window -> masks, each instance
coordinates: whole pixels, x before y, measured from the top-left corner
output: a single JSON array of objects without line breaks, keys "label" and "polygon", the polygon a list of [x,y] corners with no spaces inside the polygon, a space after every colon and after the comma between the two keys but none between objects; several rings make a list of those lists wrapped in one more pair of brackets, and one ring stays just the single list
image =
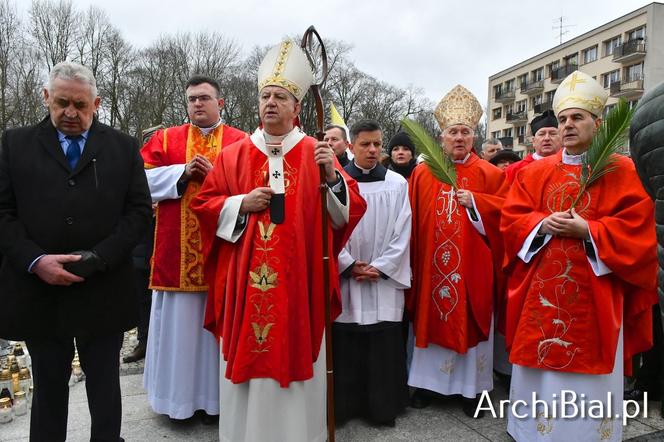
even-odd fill
[{"label": "window", "polygon": [[502,116],[502,108],[500,107],[493,109],[493,120],[500,119]]},{"label": "window", "polygon": [[548,72],[548,76],[551,77],[552,73],[556,71],[560,66],[560,62],[558,59],[547,65]]},{"label": "window", "polygon": [[643,62],[638,64],[632,65],[625,68],[625,73],[624,77],[626,82],[631,82],[641,80],[643,77]]},{"label": "window", "polygon": [[525,126],[520,126],[516,127],[516,132],[518,137],[524,137],[525,135],[525,130],[526,126],[524,125]]},{"label": "window", "polygon": [[578,53],[574,53],[567,56],[563,58],[564,64],[565,66],[576,65],[578,65]]},{"label": "window", "polygon": [[526,112],[527,108],[527,100],[522,100],[517,102],[516,103],[516,112],[519,113]]},{"label": "window", "polygon": [[633,30],[629,32],[628,32],[627,36],[628,36],[627,40],[629,41],[638,40],[644,40],[645,38],[645,26],[641,27]]},{"label": "window", "polygon": [[545,93],[546,100],[544,100],[548,103],[552,103],[556,90],[552,90]]},{"label": "window", "polygon": [[603,80],[602,80],[604,88],[609,88],[612,83],[620,82],[620,72],[619,70],[615,70],[608,73],[603,74],[602,76]]},{"label": "window", "polygon": [[513,104],[508,104],[510,105],[506,105],[504,111],[505,109],[505,114],[508,115],[513,113]]},{"label": "window", "polygon": [[531,72],[532,77],[532,81],[535,82],[543,80],[544,76],[544,70],[543,68],[539,68],[534,70]]},{"label": "window", "polygon": [[508,128],[503,130],[503,136],[506,137],[512,137],[512,128]]},{"label": "window", "polygon": [[499,130],[497,131],[493,131],[491,134],[492,138],[495,139],[501,138],[500,137],[500,132]]},{"label": "window", "polygon": [[498,97],[501,95],[502,89],[502,85],[500,84],[493,86],[494,92],[494,97]]},{"label": "window", "polygon": [[542,96],[543,95],[539,94],[534,96],[531,98],[531,108],[533,108],[533,110],[536,106],[541,104],[542,102]]},{"label": "window", "polygon": [[510,91],[514,90],[514,79],[511,79],[505,82],[505,91]]},{"label": "window", "polygon": [[588,48],[583,51],[583,63],[585,64],[590,63],[596,60],[597,60],[597,50],[598,48],[596,44],[594,47]]},{"label": "window", "polygon": [[527,85],[528,83],[528,74],[526,73],[527,74],[523,74],[518,77],[518,82],[521,87],[523,87]]},{"label": "window", "polygon": [[608,40],[607,40],[603,42],[604,48],[604,56],[608,56],[613,54],[616,48],[617,47],[621,45],[621,38],[622,37],[618,36]]}]

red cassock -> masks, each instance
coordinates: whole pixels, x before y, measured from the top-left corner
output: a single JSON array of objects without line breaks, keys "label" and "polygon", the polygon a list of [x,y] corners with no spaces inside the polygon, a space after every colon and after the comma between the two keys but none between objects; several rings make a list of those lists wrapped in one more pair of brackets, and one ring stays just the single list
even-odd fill
[{"label": "red cassock", "polygon": [[[160,201],[156,210],[156,221],[154,245],[150,278],[150,288],[157,290],[185,292],[199,292],[208,290],[204,279],[202,247],[198,220],[189,207],[189,203],[201,187],[201,181],[191,180],[181,198]],[[221,124],[206,136],[192,123],[179,126],[168,128],[155,133],[141,150],[146,169],[166,166],[186,164],[198,154],[206,157],[210,162],[214,162],[222,148],[246,137],[246,133],[232,127]]]},{"label": "red cassock", "polygon": [[508,182],[511,183],[513,182],[517,172],[532,163],[536,161],[533,157],[532,153],[526,156],[523,160],[513,163],[506,167],[505,172]]},{"label": "red cassock", "polygon": [[[506,256],[505,265],[511,272],[508,287],[506,338],[511,362],[528,367],[589,374],[612,373],[621,324],[623,328],[625,361],[652,345],[652,324],[651,307],[656,302],[657,262],[653,204],[643,189],[631,159],[616,155],[616,169],[601,178],[585,192],[575,208],[576,212],[588,222],[590,233],[597,247],[601,260],[612,272],[598,277],[592,270],[583,240],[555,236],[527,263],[516,256],[527,237],[543,218],[554,212],[568,210],[579,189],[580,165],[562,164],[562,151],[532,164],[518,174],[512,186],[504,207],[501,228],[505,241]],[[626,364],[626,373],[632,365]]]},{"label": "red cassock", "polygon": [[412,175],[409,189],[413,220],[411,248],[411,264],[413,271],[413,283],[406,296],[406,307],[413,324],[417,347],[426,348],[430,342],[464,355],[468,349],[488,339],[494,303],[494,292],[498,290],[494,273],[502,253],[502,242],[498,230],[501,209],[507,189],[504,173],[493,165],[481,160],[473,153],[464,164],[456,164],[457,188],[471,190],[487,236],[481,235],[470,222],[464,207],[460,206],[450,186],[437,180],[425,164],[418,165]]},{"label": "red cassock", "polygon": [[[227,364],[226,377],[236,384],[255,378],[273,378],[286,388],[290,382],[310,379],[313,375],[312,364],[317,360],[324,329],[324,308],[322,266],[322,217],[319,186],[319,169],[313,158],[315,139],[306,136],[284,156],[285,212],[284,223],[271,224],[268,209],[248,216],[246,229],[236,243],[230,243],[215,236],[220,212],[227,198],[234,195],[247,194],[255,188],[267,185],[268,159],[248,138],[224,149],[218,157],[200,192],[192,202],[192,208],[200,220],[204,248],[206,277],[210,286],[204,326],[222,339],[222,352]],[[337,170],[345,177],[349,199],[349,222],[338,230],[329,227],[330,246],[329,275],[338,275],[336,257],[366,210],[366,204],[358,192],[357,184],[336,164]],[[333,319],[341,312],[339,279],[332,276],[330,280]]]}]

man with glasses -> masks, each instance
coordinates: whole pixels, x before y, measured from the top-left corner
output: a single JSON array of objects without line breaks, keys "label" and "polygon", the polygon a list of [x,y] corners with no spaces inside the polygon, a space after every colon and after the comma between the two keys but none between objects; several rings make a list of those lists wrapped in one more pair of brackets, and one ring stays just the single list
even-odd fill
[{"label": "man with glasses", "polygon": [[198,221],[189,208],[190,201],[198,192],[221,149],[247,136],[244,132],[221,123],[220,114],[224,101],[219,95],[219,85],[213,78],[195,75],[186,83],[187,111],[191,123],[159,131],[141,148],[153,202],[157,203],[155,239],[150,282],[153,293],[144,380],[150,404],[156,412],[167,415],[173,420],[189,419],[199,409],[204,423],[215,423],[219,412],[219,348],[213,335],[202,327],[208,287],[204,280],[202,248]]}]

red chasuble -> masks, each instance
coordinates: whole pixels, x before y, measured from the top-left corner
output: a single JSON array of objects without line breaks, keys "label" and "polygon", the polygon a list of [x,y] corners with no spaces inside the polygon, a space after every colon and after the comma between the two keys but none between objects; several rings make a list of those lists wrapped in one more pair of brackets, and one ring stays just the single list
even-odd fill
[{"label": "red chasuble", "polygon": [[[199,192],[201,186],[200,182],[192,180],[188,184],[186,190],[180,199],[166,200],[158,203],[156,214],[156,225],[150,282],[150,289],[171,291],[190,292],[206,291],[208,287],[204,279],[202,248],[198,220],[189,207],[190,200]],[[223,147],[246,137],[245,133],[229,126],[220,125],[205,137],[196,126],[186,124],[181,126],[169,128],[154,134],[141,150],[146,169],[187,163],[197,154],[201,154],[213,162]]]},{"label": "red chasuble", "polygon": [[468,349],[488,339],[494,302],[494,257],[502,257],[502,240],[498,234],[500,211],[507,189],[504,175],[501,170],[472,154],[464,164],[456,164],[457,187],[471,191],[482,220],[487,236],[482,236],[472,225],[464,207],[460,205],[451,187],[438,181],[424,164],[418,165],[411,176],[410,198],[413,215],[413,223],[411,247],[411,264],[413,271],[412,287],[406,294],[406,307],[413,323],[417,347],[426,348],[430,342],[464,355]]},{"label": "red chasuble", "polygon": [[625,361],[652,345],[652,324],[651,307],[656,302],[657,262],[653,204],[643,189],[631,159],[617,155],[616,170],[607,174],[587,190],[576,207],[576,212],[588,222],[590,232],[599,252],[599,257],[612,272],[598,277],[593,272],[582,240],[555,236],[526,264],[516,256],[528,235],[542,219],[554,212],[567,210],[579,191],[578,178],[581,166],[562,164],[562,151],[532,164],[517,175],[504,206],[501,227],[505,240],[506,256],[505,265],[512,270],[508,286],[506,345],[511,348],[509,361],[523,366],[559,371],[592,374],[612,373],[621,323],[623,327]]},{"label": "red chasuble", "polygon": [[532,163],[536,161],[533,157],[533,153],[527,155],[524,159],[515,163],[509,165],[505,170],[505,172],[508,182],[511,183],[513,182],[517,172]]},{"label": "red chasuble", "polygon": [[[267,185],[268,158],[248,138],[225,149],[218,157],[212,172],[206,179],[199,195],[194,198],[191,206],[200,219],[205,249],[207,278],[210,286],[204,326],[222,339],[222,352],[227,364],[226,377],[235,383],[245,382],[253,378],[273,378],[286,388],[290,382],[310,379],[313,375],[313,363],[318,357],[324,329],[324,308],[322,272],[322,214],[320,205],[319,170],[313,158],[315,139],[306,136],[284,156],[285,200],[285,215],[283,224],[271,224],[268,210],[248,215],[247,228],[235,244],[215,237],[219,215],[226,199],[234,195],[246,194],[255,188]],[[337,170],[344,176],[348,190],[350,215],[349,222],[339,230],[328,229],[331,241],[329,266],[333,313],[333,320],[341,311],[339,283],[336,257],[366,210],[366,204],[360,195],[356,184],[337,163]]]}]

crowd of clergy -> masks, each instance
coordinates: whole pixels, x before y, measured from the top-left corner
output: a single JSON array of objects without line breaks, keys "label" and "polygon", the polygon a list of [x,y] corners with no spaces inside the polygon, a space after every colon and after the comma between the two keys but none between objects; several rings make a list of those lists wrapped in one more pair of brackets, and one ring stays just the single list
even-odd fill
[{"label": "crowd of clergy", "polygon": [[[202,76],[187,84],[190,124],[157,131],[142,149],[153,201],[157,202],[156,244],[151,283],[153,296],[144,383],[154,410],[182,420],[202,409],[209,417],[221,413],[220,440],[272,440],[313,441],[326,439],[324,339],[332,339],[335,424],[359,418],[378,426],[394,427],[405,407],[423,408],[442,397],[454,397],[468,417],[483,418],[482,394],[493,390],[494,378],[504,382],[511,400],[531,404],[534,393],[550,407],[536,404],[521,417],[508,414],[508,432],[515,440],[622,440],[622,419],[612,415],[560,420],[552,410],[564,389],[572,390],[587,400],[611,401],[613,411],[622,408],[624,365],[652,344],[652,307],[656,300],[656,248],[652,202],[642,187],[629,157],[616,157],[613,170],[591,187],[580,188],[582,160],[600,126],[607,93],[594,79],[577,70],[562,82],[555,95],[552,108],[530,121],[534,151],[522,159],[495,140],[488,140],[479,154],[473,147],[482,105],[460,84],[444,95],[433,112],[442,130],[436,142],[453,164],[456,182],[448,185],[417,153],[416,142],[402,130],[385,143],[379,121],[361,120],[349,129],[339,123],[327,126],[323,142],[307,137],[295,124],[301,101],[313,80],[304,53],[289,41],[270,49],[258,72],[261,127],[249,136],[221,123],[217,111],[223,104],[218,85]],[[318,190],[316,164],[323,165],[328,184],[327,209],[332,227],[332,328],[325,338],[320,292],[321,210],[315,203]]]},{"label": "crowd of clergy", "polygon": [[[215,79],[195,75],[185,85],[189,123],[150,132],[141,150],[154,212],[154,244],[149,275],[149,330],[139,344],[145,353],[144,385],[151,408],[179,423],[200,415],[205,423],[218,423],[221,441],[324,441],[328,437],[326,373],[333,372],[333,403],[336,425],[361,418],[376,426],[395,427],[405,407],[422,408],[446,396],[472,418],[484,417],[483,395],[493,390],[495,379],[505,383],[510,402],[534,407],[507,414],[507,432],[516,440],[622,440],[622,417],[610,413],[563,419],[553,410],[564,389],[620,412],[623,396],[623,376],[629,373],[632,358],[652,346],[652,307],[656,303],[657,263],[653,203],[644,190],[630,158],[614,154],[611,169],[589,186],[583,185],[585,155],[600,127],[608,93],[591,77],[577,70],[560,84],[553,99],[553,108],[530,121],[534,151],[522,160],[490,139],[479,153],[473,147],[483,108],[470,91],[458,84],[443,97],[433,111],[441,131],[436,141],[453,173],[453,182],[446,181],[437,165],[418,157],[418,140],[403,130],[386,141],[379,121],[361,120],[351,126],[329,125],[320,141],[303,133],[297,124],[302,102],[314,79],[307,56],[297,44],[285,40],[268,51],[257,72],[260,127],[249,135],[220,121],[223,93]],[[325,331],[324,269],[328,271],[333,327]],[[325,342],[332,340],[332,361],[327,360]]]}]

